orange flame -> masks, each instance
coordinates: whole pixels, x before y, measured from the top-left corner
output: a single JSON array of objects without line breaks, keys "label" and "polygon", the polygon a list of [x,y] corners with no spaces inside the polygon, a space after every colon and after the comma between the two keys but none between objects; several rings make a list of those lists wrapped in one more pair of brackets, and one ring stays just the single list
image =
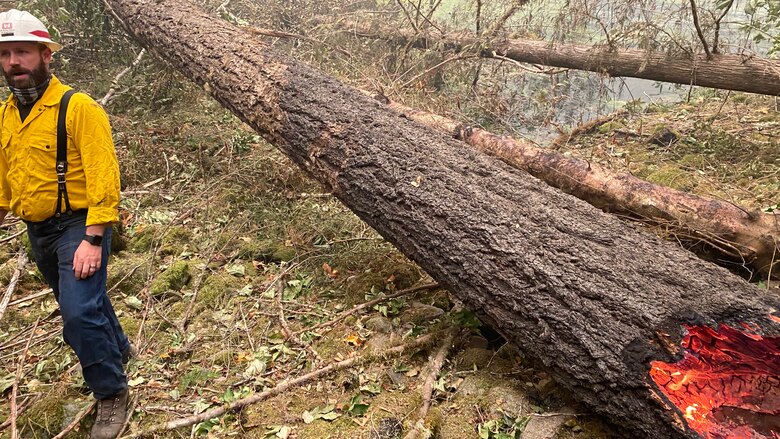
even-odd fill
[{"label": "orange flame", "polygon": [[759,330],[756,325],[743,324],[744,331],[721,325],[717,331],[705,326],[686,326],[687,333],[681,344],[684,350],[683,359],[673,364],[656,361],[651,364],[650,376],[662,392],[681,412],[689,427],[706,439],[780,439],[780,337],[763,337],[753,331]]}]

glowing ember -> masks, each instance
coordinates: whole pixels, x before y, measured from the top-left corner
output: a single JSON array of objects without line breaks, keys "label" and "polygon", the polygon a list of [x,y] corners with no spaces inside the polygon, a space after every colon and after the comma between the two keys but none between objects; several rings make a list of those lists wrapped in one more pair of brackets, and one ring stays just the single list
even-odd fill
[{"label": "glowing ember", "polygon": [[658,361],[652,363],[650,375],[669,400],[679,408],[690,427],[706,439],[780,439],[780,337],[763,337],[753,332],[755,328],[743,324],[747,333],[721,324],[719,331],[705,326],[685,326],[688,333],[683,339],[682,346],[685,351],[683,359],[673,365]]}]

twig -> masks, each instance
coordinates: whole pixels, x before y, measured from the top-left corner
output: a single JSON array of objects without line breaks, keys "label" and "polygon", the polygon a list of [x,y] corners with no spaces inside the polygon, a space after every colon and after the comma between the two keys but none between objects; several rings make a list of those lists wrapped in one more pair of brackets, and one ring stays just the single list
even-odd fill
[{"label": "twig", "polygon": [[457,55],[446,59],[409,80],[400,86],[399,89],[403,89],[407,87],[412,84],[420,78],[427,75],[432,72],[436,70],[444,65],[454,61],[469,59],[477,58],[477,55]]},{"label": "twig", "polygon": [[496,37],[500,30],[506,23],[515,13],[520,7],[528,3],[528,0],[514,0],[510,6],[505,12],[491,27],[486,33],[488,38],[492,38]]},{"label": "twig", "polygon": [[17,266],[12,276],[12,277],[0,304],[0,321],[3,317],[11,297],[15,290],[22,271],[28,260],[26,251],[22,250],[17,259]]},{"label": "twig", "polygon": [[551,148],[557,149],[579,135],[588,133],[594,130],[604,124],[612,121],[616,118],[622,116],[628,112],[624,109],[620,109],[608,115],[597,118],[579,125],[573,129],[568,133],[563,133],[552,142]]},{"label": "twig", "polygon": [[[123,439],[131,439],[151,435],[156,432],[165,431],[188,426],[224,415],[229,412],[237,412],[247,406],[277,395],[293,387],[299,386],[310,381],[324,376],[336,371],[344,369],[376,357],[367,355],[363,357],[354,357],[335,363],[331,364],[297,378],[285,380],[268,390],[235,401],[229,404],[211,409],[197,415],[173,420],[163,424],[159,424],[148,429],[122,438]],[[382,353],[380,357],[400,354],[406,351],[424,346],[434,341],[439,334],[429,334],[418,338],[407,344],[391,348]]]},{"label": "twig", "polygon": [[36,329],[40,321],[38,317],[34,325],[29,338],[28,338],[26,346],[19,360],[15,378],[12,389],[12,394],[10,400],[10,407],[11,411],[10,415],[11,423],[11,439],[17,439],[18,433],[16,426],[17,410],[18,410],[16,401],[18,392],[19,381],[20,381],[26,356]]},{"label": "twig", "polygon": [[112,82],[109,90],[105,96],[98,101],[102,106],[106,106],[113,98],[119,86],[119,82],[125,75],[139,64],[146,52],[146,50],[144,47],[139,53],[131,65],[127,67],[123,70],[116,76]]},{"label": "twig", "polygon": [[4,238],[0,239],[0,243],[3,243],[8,242],[12,240],[26,232],[26,227],[21,230],[11,235]]},{"label": "twig", "polygon": [[289,39],[296,39],[316,43],[330,48],[348,57],[353,56],[350,52],[338,46],[335,46],[324,41],[298,34],[275,30],[256,27],[245,27],[242,28],[255,35],[269,36],[271,37]]},{"label": "twig", "polygon": [[62,431],[51,439],[61,439],[65,437],[69,433],[78,425],[80,424],[81,420],[87,416],[94,408],[96,404],[96,401],[93,401],[68,424]]},{"label": "twig", "polygon": [[378,303],[398,297],[413,293],[418,291],[432,289],[440,287],[438,283],[430,283],[402,290],[390,295],[381,297],[364,303],[353,306],[351,309],[344,311],[332,319],[328,321],[296,332],[295,335],[299,335],[305,332],[315,331],[324,327],[331,326],[358,311],[372,306]]},{"label": "twig", "polygon": [[712,54],[709,47],[700,25],[699,20],[697,8],[695,0],[690,0],[694,25],[696,29],[699,38],[702,44],[708,60],[712,60]]},{"label": "twig", "polygon": [[22,298],[12,301],[8,304],[9,307],[21,304],[41,297],[46,296],[52,293],[52,289],[50,287],[39,292],[26,297]]},{"label": "twig", "polygon": [[729,3],[724,6],[722,14],[715,20],[715,28],[713,42],[713,53],[719,53],[719,42],[720,26],[722,21],[728,13],[733,5],[734,0],[729,0]]},{"label": "twig", "polygon": [[294,333],[292,333],[287,323],[282,302],[284,290],[284,276],[278,279],[278,290],[275,301],[278,309],[278,313],[277,317],[279,321],[286,339],[291,341],[307,350],[314,358],[313,365],[323,362],[322,358],[314,348],[300,340]]},{"label": "twig", "polygon": [[402,10],[404,13],[407,19],[413,28],[415,32],[415,34],[419,34],[419,30],[415,22],[411,17],[407,9],[403,5],[401,0],[396,0],[396,2]]},{"label": "twig", "polygon": [[434,384],[438,375],[439,374],[453,342],[453,338],[451,334],[444,341],[434,357],[432,356],[430,362],[430,369],[423,386],[421,392],[423,403],[419,411],[418,419],[414,426],[403,439],[416,439],[425,431],[424,422],[430,408],[434,388]]},{"label": "twig", "polygon": [[[22,403],[18,405],[17,412],[17,416],[22,414],[37,401],[40,397],[36,399],[32,399],[28,396]],[[8,428],[11,424],[11,419],[9,416],[0,426],[0,432]]]}]

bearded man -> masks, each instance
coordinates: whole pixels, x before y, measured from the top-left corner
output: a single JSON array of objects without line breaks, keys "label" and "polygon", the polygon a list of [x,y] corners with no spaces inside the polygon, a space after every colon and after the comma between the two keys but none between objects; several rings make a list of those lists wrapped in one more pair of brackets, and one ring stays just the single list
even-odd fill
[{"label": "bearded man", "polygon": [[[0,14],[0,64],[11,94],[0,110],[0,225],[9,211],[25,221],[36,264],[53,291],[63,319],[63,338],[79,357],[85,381],[98,401],[96,418],[91,438],[113,438],[118,435],[128,415],[128,389],[124,366],[133,350],[120,325],[106,292],[106,266],[110,249],[111,224],[117,222],[120,191],[119,169],[107,116],[102,107],[86,94],[76,92],[69,101],[62,124],[58,119],[63,97],[70,88],[61,83],[50,71],[51,56],[62,46],[52,41],[43,23],[30,13],[13,9]],[[58,149],[58,131],[63,135]]]}]

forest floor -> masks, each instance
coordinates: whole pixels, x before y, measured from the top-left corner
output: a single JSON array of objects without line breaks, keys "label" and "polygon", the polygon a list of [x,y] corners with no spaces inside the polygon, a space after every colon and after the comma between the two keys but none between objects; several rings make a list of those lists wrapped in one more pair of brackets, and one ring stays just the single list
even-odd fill
[{"label": "forest floor", "polygon": [[[622,435],[573,401],[541,370],[532,368],[521,352],[475,318],[471,312],[412,263],[243,124],[193,85],[152,92],[148,100],[110,110],[123,177],[122,225],[117,228],[107,284],[120,321],[140,354],[128,364],[127,372],[134,403],[128,435],[159,427],[154,437],[369,438],[401,438],[419,422],[425,381],[433,389],[431,408],[420,425],[435,438],[608,438]],[[636,107],[565,143],[559,150],[665,185],[769,211],[780,210],[780,116],[777,99],[741,94],[699,93],[686,103]],[[18,265],[26,248],[23,223],[11,220],[0,231],[0,283],[4,292],[17,271],[18,281],[0,326],[0,413],[10,414],[12,398],[21,411],[15,421],[21,437],[49,438],[69,428],[69,437],[87,437],[92,416],[79,417],[92,402],[79,373],[77,360],[62,340],[55,302],[32,263]],[[164,422],[191,417],[347,360],[355,363],[292,386],[236,411],[209,420],[181,421],[179,429],[166,427]],[[650,140],[665,129],[676,139],[660,146]],[[446,359],[440,368],[433,360],[437,353]],[[10,437],[8,425],[3,424],[0,437]],[[398,354],[392,348],[405,345],[413,346]]]}]

